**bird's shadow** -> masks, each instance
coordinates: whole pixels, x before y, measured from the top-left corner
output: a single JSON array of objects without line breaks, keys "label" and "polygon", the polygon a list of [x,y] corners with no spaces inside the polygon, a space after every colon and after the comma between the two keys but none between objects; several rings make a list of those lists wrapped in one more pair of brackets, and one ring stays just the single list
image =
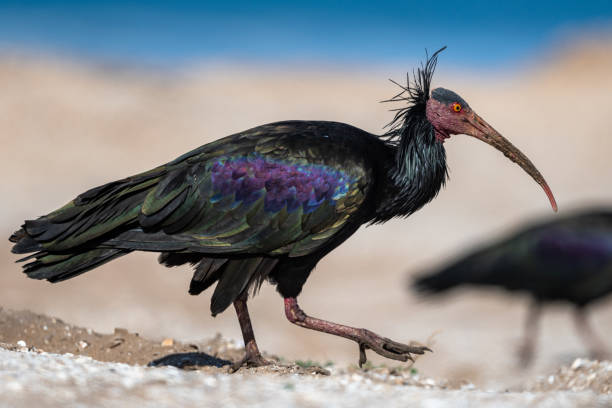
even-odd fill
[{"label": "bird's shadow", "polygon": [[182,369],[194,367],[206,367],[206,366],[219,368],[228,365],[232,365],[231,361],[218,358],[202,352],[188,352],[186,353],[177,353],[168,355],[152,361],[146,365],[150,367],[171,366]]}]

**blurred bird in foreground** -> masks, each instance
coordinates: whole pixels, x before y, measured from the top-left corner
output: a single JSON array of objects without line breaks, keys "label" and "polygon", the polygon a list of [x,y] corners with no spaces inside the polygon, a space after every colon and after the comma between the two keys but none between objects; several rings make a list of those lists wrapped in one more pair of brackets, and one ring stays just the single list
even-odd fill
[{"label": "blurred bird in foreground", "polygon": [[535,225],[530,225],[502,239],[486,245],[438,270],[416,278],[412,284],[416,290],[430,294],[438,294],[460,286],[480,286],[499,287],[512,291],[520,291],[531,295],[532,300],[528,313],[524,338],[520,352],[520,360],[523,365],[529,364],[533,359],[537,326],[543,305],[558,301],[571,303],[575,308],[575,322],[578,333],[585,341],[593,357],[607,356],[605,345],[596,335],[587,321],[587,310],[591,303],[612,293],[612,210],[602,208],[583,211]]},{"label": "blurred bird in foreground", "polygon": [[88,190],[51,214],[27,222],[10,237],[14,254],[34,253],[22,259],[27,277],[57,282],[71,278],[133,251],[160,251],[159,262],[166,266],[192,264],[196,268],[188,291],[195,296],[216,283],[210,310],[214,316],[234,304],[244,339],[246,354],[234,367],[267,365],[257,347],[247,308],[248,294],[256,291],[265,280],[274,283],[283,298],[287,318],[296,325],[348,338],[359,345],[360,365],[366,361],[365,349],[370,349],[382,356],[401,361],[412,360],[411,354],[422,354],[429,348],[402,344],[368,331],[307,316],[300,308],[296,299],[312,270],[322,258],[352,235],[363,224],[383,223],[395,217],[407,217],[435,197],[447,178],[444,141],[454,134],[466,134],[490,144],[519,165],[543,188],[556,211],[554,198],[545,180],[529,159],[474,112],[464,99],[443,87],[429,92],[439,50],[432,55],[391,101],[406,103],[397,112],[388,132],[380,137],[343,123],[316,121],[284,121],[256,127],[202,146],[152,170]]}]

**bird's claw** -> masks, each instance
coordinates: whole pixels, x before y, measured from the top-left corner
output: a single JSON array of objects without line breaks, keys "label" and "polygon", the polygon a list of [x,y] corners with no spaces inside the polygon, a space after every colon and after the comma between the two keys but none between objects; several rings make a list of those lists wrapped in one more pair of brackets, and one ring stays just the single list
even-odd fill
[{"label": "bird's claw", "polygon": [[366,353],[365,352],[366,348],[365,344],[361,343],[359,343],[359,367],[362,368],[363,364],[365,364],[367,361]]},{"label": "bird's claw", "polygon": [[422,355],[427,351],[432,352],[432,350],[425,346],[420,346],[408,345],[396,342],[387,338],[382,337],[368,330],[363,329],[361,338],[358,342],[359,348],[359,367],[361,368],[367,361],[365,350],[370,349],[382,356],[387,358],[404,362],[409,360],[414,362],[414,359],[411,354]]},{"label": "bird's claw", "polygon": [[261,354],[257,354],[253,355],[247,352],[244,357],[240,360],[231,365],[230,369],[230,373],[234,373],[243,367],[252,368],[256,367],[260,367],[272,364],[271,362],[263,358]]}]

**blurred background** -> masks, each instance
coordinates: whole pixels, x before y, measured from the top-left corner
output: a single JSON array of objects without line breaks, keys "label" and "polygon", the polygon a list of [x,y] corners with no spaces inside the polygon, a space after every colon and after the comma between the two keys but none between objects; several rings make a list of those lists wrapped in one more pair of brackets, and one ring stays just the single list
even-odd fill
[{"label": "blurred background", "polygon": [[[268,122],[289,119],[316,119],[346,122],[377,134],[392,117],[389,104],[379,104],[399,91],[387,78],[401,80],[425,58],[425,52],[448,46],[441,56],[433,84],[458,91],[478,113],[528,155],[547,178],[562,211],[598,204],[612,205],[612,143],[612,3],[605,1],[517,1],[493,5],[488,2],[313,1],[296,3],[235,1],[230,3],[138,1],[3,1],[0,6],[0,168],[2,172],[0,230],[6,239],[25,219],[48,213],[91,187],[146,170],[220,137]],[[407,289],[407,278],[443,262],[522,223],[553,215],[544,194],[528,176],[490,147],[464,136],[455,136],[446,143],[451,180],[435,201],[409,218],[363,229],[322,261],[310,277],[300,298],[303,309],[314,316],[370,329],[399,341],[427,341],[436,352],[418,360],[417,368],[428,375],[467,380],[489,387],[510,387],[525,377],[547,373],[561,363],[586,354],[586,348],[575,334],[568,306],[554,306],[543,318],[535,363],[525,372],[517,367],[516,353],[523,330],[527,298],[494,291],[459,291],[438,302],[424,301]],[[190,268],[165,269],[157,264],[155,254],[132,254],[75,279],[56,285],[25,279],[6,240],[0,244],[0,307],[25,308],[108,333],[118,326],[155,338],[202,339],[220,332],[226,337],[241,339],[237,320],[232,309],[214,319],[209,314],[210,291],[196,297],[187,295]],[[351,342],[298,328],[285,321],[281,297],[268,285],[249,305],[260,348],[291,359],[357,363],[357,347]],[[612,304],[609,299],[595,305],[591,321],[612,348]]]}]

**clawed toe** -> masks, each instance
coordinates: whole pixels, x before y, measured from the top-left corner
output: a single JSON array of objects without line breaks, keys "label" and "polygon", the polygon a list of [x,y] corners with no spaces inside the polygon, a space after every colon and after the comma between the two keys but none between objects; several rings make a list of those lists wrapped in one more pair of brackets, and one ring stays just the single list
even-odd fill
[{"label": "clawed toe", "polygon": [[370,349],[382,356],[387,358],[404,362],[409,360],[414,362],[413,354],[422,355],[427,351],[432,352],[432,350],[425,346],[418,346],[402,344],[379,336],[374,333],[364,329],[361,341],[358,340],[360,357],[359,358],[359,365],[361,368],[367,360],[365,352],[366,349]]},{"label": "clawed toe", "polygon": [[432,351],[428,347],[422,346],[405,345],[380,336],[368,330],[343,325],[308,316],[298,305],[296,299],[291,297],[285,297],[285,312],[288,320],[297,325],[306,328],[340,336],[356,342],[359,347],[359,366],[361,367],[367,360],[365,350],[370,349],[384,357],[405,362],[409,360],[414,361],[412,355],[421,355],[428,351]]},{"label": "clawed toe", "polygon": [[389,339],[385,338],[385,343],[383,344],[383,348],[393,353],[403,354],[407,353],[410,354],[414,354],[423,355],[427,351],[432,352],[432,350],[425,346],[420,346],[408,345],[396,342]]}]

